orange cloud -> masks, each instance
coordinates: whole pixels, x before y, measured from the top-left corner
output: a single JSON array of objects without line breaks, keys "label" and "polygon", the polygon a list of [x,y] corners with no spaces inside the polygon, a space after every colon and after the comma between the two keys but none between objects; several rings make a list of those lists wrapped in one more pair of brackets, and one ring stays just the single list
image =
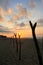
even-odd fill
[{"label": "orange cloud", "polygon": [[5,18],[4,17],[0,15],[0,22],[5,22]]},{"label": "orange cloud", "polygon": [[6,15],[12,15],[13,12],[11,8],[8,8],[6,11]]},{"label": "orange cloud", "polygon": [[0,22],[5,22],[6,21],[5,16],[5,12],[3,8],[1,6],[0,8]]},{"label": "orange cloud", "polygon": [[0,15],[4,16],[5,14],[5,12],[1,6],[0,8]]},{"label": "orange cloud", "polygon": [[12,20],[9,18],[9,20],[7,22],[6,15],[8,16],[9,14],[11,17],[12,12],[12,9],[8,8],[9,9],[5,10],[1,7],[0,8],[0,23],[4,26],[10,28],[14,27],[13,26]]}]

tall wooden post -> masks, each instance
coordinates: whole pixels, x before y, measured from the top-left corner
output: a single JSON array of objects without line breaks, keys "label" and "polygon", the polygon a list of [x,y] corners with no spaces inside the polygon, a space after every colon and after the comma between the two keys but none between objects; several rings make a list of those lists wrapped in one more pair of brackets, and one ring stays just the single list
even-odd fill
[{"label": "tall wooden post", "polygon": [[33,26],[31,22],[32,21],[29,21],[31,29],[32,29],[33,40],[34,40],[37,53],[39,62],[39,65],[43,65],[42,62],[42,57],[40,51],[38,44],[38,43],[35,33],[35,29],[37,24],[36,22]]}]

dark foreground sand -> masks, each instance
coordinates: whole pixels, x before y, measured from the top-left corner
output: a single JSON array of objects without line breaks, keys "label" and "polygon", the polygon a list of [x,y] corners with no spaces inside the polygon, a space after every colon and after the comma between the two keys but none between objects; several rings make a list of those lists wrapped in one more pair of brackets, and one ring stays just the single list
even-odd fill
[{"label": "dark foreground sand", "polygon": [[[21,57],[23,58],[19,61],[18,57],[19,59],[19,55],[20,54],[16,53],[16,44],[14,39],[14,43],[15,45],[13,49],[13,45],[11,44],[13,44],[13,40],[11,39],[5,38],[7,39],[0,39],[0,65],[39,65],[39,63],[36,50],[35,45],[32,39],[21,39],[22,43],[22,49],[20,50],[22,50],[21,54],[23,55]],[[42,57],[43,59],[43,48],[42,50],[43,47],[42,42],[41,44],[41,40],[39,44],[38,42],[39,45]],[[39,41],[39,40],[38,39],[38,41]]]}]

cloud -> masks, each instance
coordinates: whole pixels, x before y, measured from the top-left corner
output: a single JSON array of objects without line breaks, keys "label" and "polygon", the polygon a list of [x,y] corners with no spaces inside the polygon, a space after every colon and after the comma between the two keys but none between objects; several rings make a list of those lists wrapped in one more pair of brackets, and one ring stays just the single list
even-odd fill
[{"label": "cloud", "polygon": [[[19,4],[16,5],[16,10],[17,10],[17,13],[15,13],[15,11],[12,10],[11,8],[8,7],[6,10],[3,9],[3,7],[0,7],[0,22],[6,21],[6,18],[8,18],[9,17],[9,19],[11,19],[13,22],[14,20],[18,20],[25,17],[25,18],[28,18],[31,17],[31,12],[27,11],[27,9],[26,8],[23,8],[22,4],[19,3]],[[15,13],[15,14],[14,14]],[[10,16],[10,17],[9,17]]]},{"label": "cloud", "polygon": [[21,10],[23,9],[23,7],[21,3],[17,3],[16,8],[16,9]]},{"label": "cloud", "polygon": [[0,22],[4,22],[5,20],[5,18],[4,17],[0,15]]},{"label": "cloud", "polygon": [[0,22],[2,22],[6,21],[5,18],[5,12],[3,8],[1,6],[0,8]]},{"label": "cloud", "polygon": [[13,12],[14,11],[10,8],[7,8],[5,11],[3,7],[0,7],[0,15],[4,17],[8,16],[12,16]]},{"label": "cloud", "polygon": [[6,1],[4,0],[0,0],[0,6],[4,6],[4,5]]},{"label": "cloud", "polygon": [[9,7],[11,0],[0,0],[0,6],[4,8],[5,9],[7,9]]},{"label": "cloud", "polygon": [[12,14],[12,9],[8,8],[9,9],[5,10],[1,7],[0,8],[0,23],[2,23],[6,26],[11,27],[13,27],[13,25],[12,21],[9,16],[13,15]]},{"label": "cloud", "polygon": [[5,12],[3,8],[1,6],[0,8],[0,15],[5,16]]},{"label": "cloud", "polygon": [[11,6],[10,5],[12,0],[0,0],[0,8],[2,13],[0,13],[6,15],[4,16],[9,16],[13,13],[12,10]]},{"label": "cloud", "polygon": [[[10,8],[8,7],[6,10],[2,7],[0,7],[0,23],[6,27],[10,28],[14,28],[15,21],[20,20],[23,18],[27,18],[31,17],[31,12],[30,12],[25,8],[24,8],[22,4],[18,3],[16,6],[17,13],[16,14],[14,9],[14,11]],[[18,24],[20,23],[17,24],[21,27],[25,26],[25,24],[23,23]],[[9,16],[10,16],[10,17],[9,18]]]},{"label": "cloud", "polygon": [[7,8],[6,12],[6,16],[7,15],[11,16],[13,12],[11,8]]},{"label": "cloud", "polygon": [[18,24],[17,25],[17,26],[24,27],[25,25],[25,23],[23,22]]},{"label": "cloud", "polygon": [[30,0],[27,2],[27,6],[31,9],[34,9],[37,5],[36,1]]},{"label": "cloud", "polygon": [[0,26],[0,32],[3,33],[13,33],[13,31],[12,31],[6,27],[5,27],[1,25]]},{"label": "cloud", "polygon": [[43,3],[43,0],[40,1]]},{"label": "cloud", "polygon": [[24,9],[21,3],[18,3],[16,6],[16,8],[18,12],[17,14],[16,14],[12,17],[14,20],[19,19],[23,17],[27,17],[27,18],[31,17],[31,12],[27,11],[27,9],[25,7]]},{"label": "cloud", "polygon": [[37,22],[38,22],[38,26],[43,26],[43,19],[38,19]]},{"label": "cloud", "polygon": [[31,13],[26,10],[28,9],[24,8],[23,8],[22,4],[19,3],[17,6],[17,8],[21,13],[23,15],[27,17],[29,16],[30,18]]}]

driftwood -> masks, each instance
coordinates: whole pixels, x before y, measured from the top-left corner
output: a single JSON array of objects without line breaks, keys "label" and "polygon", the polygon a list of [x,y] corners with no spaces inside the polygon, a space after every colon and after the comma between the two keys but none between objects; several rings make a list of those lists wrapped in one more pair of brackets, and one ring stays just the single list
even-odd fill
[{"label": "driftwood", "polygon": [[35,29],[37,24],[36,22],[33,26],[31,22],[32,21],[29,21],[32,32],[33,40],[34,40],[37,53],[39,62],[39,65],[43,65],[42,62],[42,57],[40,51],[38,44],[37,37],[36,39]]}]

